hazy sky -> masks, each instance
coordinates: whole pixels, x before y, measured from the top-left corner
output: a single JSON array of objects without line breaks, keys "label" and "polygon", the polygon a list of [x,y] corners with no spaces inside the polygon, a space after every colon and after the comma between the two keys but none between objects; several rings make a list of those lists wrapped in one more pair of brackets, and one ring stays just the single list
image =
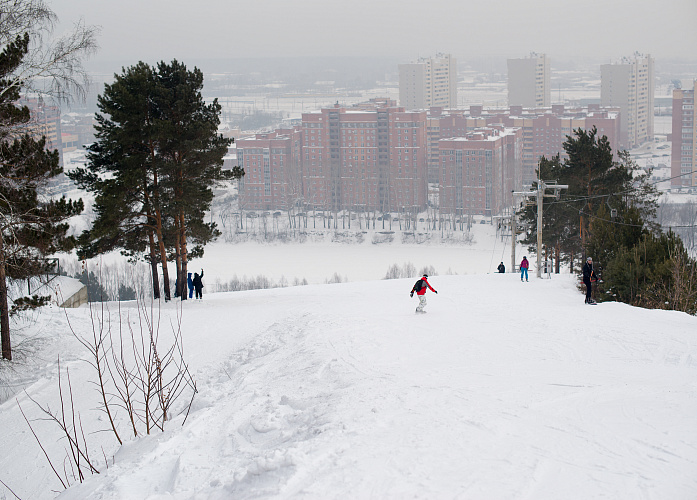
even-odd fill
[{"label": "hazy sky", "polygon": [[588,56],[609,61],[635,52],[650,53],[656,58],[680,58],[697,59],[697,0],[380,0],[167,0],[47,0],[64,26],[83,18],[86,23],[101,26],[100,51],[92,60],[105,61],[113,60],[128,64],[142,60],[150,63],[175,58],[185,61],[203,59],[272,56],[394,56],[406,61],[444,51],[459,57],[486,55],[504,57],[522,57],[533,51],[566,58]]}]

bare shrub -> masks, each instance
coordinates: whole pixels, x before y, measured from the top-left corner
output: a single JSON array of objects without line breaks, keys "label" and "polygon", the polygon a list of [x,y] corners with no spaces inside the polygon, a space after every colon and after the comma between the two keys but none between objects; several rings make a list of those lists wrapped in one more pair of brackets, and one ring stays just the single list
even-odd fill
[{"label": "bare shrub", "polygon": [[[22,415],[39,445],[51,468],[65,489],[77,481],[81,483],[85,480],[86,474],[99,474],[94,461],[90,456],[88,446],[79,412],[75,410],[72,386],[68,369],[66,369],[66,375],[68,386],[68,395],[67,402],[62,385],[62,375],[59,358],[58,363],[58,384],[60,404],[60,411],[53,411],[47,406],[43,406],[27,394],[28,398],[41,409],[47,419],[57,424],[67,443],[65,450],[65,457],[62,461],[62,473],[57,469],[18,401],[16,401]],[[105,466],[109,466],[105,457]]]},{"label": "bare shrub", "polygon": [[372,244],[378,244],[391,243],[394,239],[394,232],[390,231],[386,231],[382,232],[378,232],[373,235],[372,240]]},{"label": "bare shrub", "polygon": [[349,280],[344,275],[343,279],[337,272],[335,272],[332,277],[329,278],[325,280],[326,285],[327,284],[331,284],[347,282]]},{"label": "bare shrub", "polygon": [[389,267],[384,279],[397,279],[410,277],[415,275],[416,269],[414,265],[410,262],[405,263],[401,266],[394,264]]},{"label": "bare shrub", "polygon": [[438,274],[433,266],[424,266],[426,267],[422,267],[420,272],[419,275],[422,276],[425,274],[431,276]]},{"label": "bare shrub", "polygon": [[116,319],[113,323],[106,303],[90,306],[90,316],[92,323],[91,336],[84,336],[70,327],[77,340],[90,352],[90,363],[95,370],[96,376],[94,383],[100,395],[101,403],[99,409],[105,413],[112,431],[118,442],[123,443],[116,415],[119,411],[125,412],[125,419],[132,435],[150,434],[154,429],[163,430],[166,422],[170,420],[174,404],[181,397],[190,398],[181,411],[187,413],[197,391],[195,382],[184,359],[183,337],[181,330],[181,308],[177,314],[177,323],[172,326],[172,335],[167,339],[162,339],[160,333],[160,310],[139,300],[137,304],[137,318],[132,322],[130,312],[121,311],[120,304]]}]

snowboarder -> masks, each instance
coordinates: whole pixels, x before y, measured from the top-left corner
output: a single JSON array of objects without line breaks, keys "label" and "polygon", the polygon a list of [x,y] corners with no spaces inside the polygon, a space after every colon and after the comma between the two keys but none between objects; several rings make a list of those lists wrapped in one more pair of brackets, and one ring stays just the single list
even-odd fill
[{"label": "snowboarder", "polygon": [[591,257],[588,257],[582,269],[583,275],[583,282],[586,286],[586,293],[585,304],[593,304],[597,303],[592,299],[592,282],[597,280],[593,268],[593,262]]},{"label": "snowboarder", "polygon": [[194,291],[194,287],[192,279],[192,273],[190,272],[188,273],[187,282],[189,293],[188,297],[190,300],[193,296]]},{"label": "snowboarder", "polygon": [[528,281],[528,273],[529,263],[526,257],[527,256],[524,256],[520,264],[521,277],[521,281],[523,281],[523,276],[525,279],[525,281]]},{"label": "snowboarder", "polygon": [[410,293],[410,295],[412,298],[415,291],[419,299],[419,304],[414,312],[419,313],[427,313],[424,309],[427,303],[426,301],[425,294],[428,288],[432,291],[437,294],[438,292],[434,289],[430,285],[427,280],[428,276],[427,274],[423,274],[423,275],[415,284]]},{"label": "snowboarder", "polygon": [[192,283],[195,290],[195,293],[196,299],[202,299],[202,289],[204,285],[203,285],[201,280],[202,280],[204,274],[202,268],[200,276],[198,273],[194,273],[194,278],[192,279]]},{"label": "snowboarder", "polygon": [[499,273],[505,273],[505,267],[503,262],[501,262],[497,268]]}]

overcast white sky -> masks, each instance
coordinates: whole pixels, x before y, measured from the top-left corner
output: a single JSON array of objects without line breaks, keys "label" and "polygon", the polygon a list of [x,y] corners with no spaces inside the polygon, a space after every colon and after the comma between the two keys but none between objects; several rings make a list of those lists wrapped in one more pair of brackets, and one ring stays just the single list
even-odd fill
[{"label": "overcast white sky", "polygon": [[82,17],[86,23],[101,26],[100,51],[93,59],[103,61],[114,60],[128,64],[142,60],[150,63],[176,58],[185,62],[196,59],[277,56],[395,56],[406,61],[438,52],[451,53],[458,57],[485,55],[505,57],[522,57],[533,51],[566,58],[588,56],[610,61],[633,52],[650,53],[656,58],[697,58],[697,0],[496,0],[490,1],[437,0],[220,0],[47,0],[63,24],[73,23]]}]

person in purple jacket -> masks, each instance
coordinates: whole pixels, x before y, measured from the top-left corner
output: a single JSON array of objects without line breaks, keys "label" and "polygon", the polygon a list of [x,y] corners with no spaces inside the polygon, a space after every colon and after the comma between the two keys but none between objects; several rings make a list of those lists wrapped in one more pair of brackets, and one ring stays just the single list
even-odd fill
[{"label": "person in purple jacket", "polygon": [[525,281],[528,281],[528,273],[529,263],[526,257],[527,256],[524,256],[520,264],[521,277],[521,281],[523,281],[523,277],[525,277]]}]

